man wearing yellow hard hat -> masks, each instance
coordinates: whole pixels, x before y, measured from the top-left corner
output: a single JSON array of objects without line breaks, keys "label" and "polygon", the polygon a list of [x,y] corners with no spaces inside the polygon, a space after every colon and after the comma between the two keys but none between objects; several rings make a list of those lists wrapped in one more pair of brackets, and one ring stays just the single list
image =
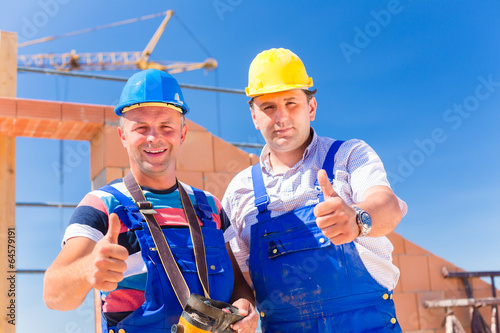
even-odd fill
[{"label": "man wearing yellow hard hat", "polygon": [[402,332],[396,317],[392,294],[399,276],[399,269],[392,264],[392,244],[385,236],[393,231],[407,210],[406,203],[399,199],[391,190],[382,162],[373,149],[362,140],[352,139],[344,141],[318,136],[311,126],[317,111],[316,91],[309,90],[313,83],[299,57],[287,49],[271,49],[259,53],[250,65],[248,86],[246,91],[255,128],[260,131],[266,142],[261,154],[259,163],[240,172],[229,185],[222,203],[232,223],[225,233],[244,275],[254,286],[263,332]]}]

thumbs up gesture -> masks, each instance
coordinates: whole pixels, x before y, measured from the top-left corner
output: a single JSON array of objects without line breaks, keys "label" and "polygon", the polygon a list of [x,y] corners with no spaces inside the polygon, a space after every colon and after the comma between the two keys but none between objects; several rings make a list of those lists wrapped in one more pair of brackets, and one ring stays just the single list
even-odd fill
[{"label": "thumbs up gesture", "polygon": [[325,201],[317,204],[313,211],[316,218],[316,222],[318,226],[322,231],[324,235],[330,239],[334,244],[339,245],[350,242],[358,236],[359,232],[359,228],[356,222],[356,213],[354,209],[345,203],[345,202],[334,190],[325,170],[318,170],[318,182],[325,199]]},{"label": "thumbs up gesture", "polygon": [[125,261],[128,257],[128,252],[126,248],[118,244],[118,238],[121,226],[121,223],[116,213],[109,214],[109,225],[107,233],[100,241],[96,243],[91,255],[90,266],[88,270],[87,278],[92,286],[97,289],[105,291],[110,291],[116,289],[117,283],[123,280],[123,273],[127,267]]}]

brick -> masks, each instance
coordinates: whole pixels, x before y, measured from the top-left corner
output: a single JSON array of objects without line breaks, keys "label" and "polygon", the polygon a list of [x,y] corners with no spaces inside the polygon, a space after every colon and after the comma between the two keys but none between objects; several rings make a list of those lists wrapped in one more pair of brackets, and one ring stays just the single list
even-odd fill
[{"label": "brick", "polygon": [[213,135],[214,164],[216,172],[222,172],[237,173],[250,166],[250,159],[248,153],[221,139]]},{"label": "brick", "polygon": [[40,119],[22,118],[17,118],[10,132],[11,136],[37,137],[38,138],[53,138],[55,133],[56,132],[60,122],[59,120]]},{"label": "brick", "polygon": [[401,273],[400,281],[403,293],[404,292],[426,291],[430,289],[429,269],[428,265],[427,256],[421,255],[404,255],[399,257],[399,261],[400,265]]},{"label": "brick", "polygon": [[250,159],[250,164],[253,165],[259,162],[260,162],[260,160],[259,156],[256,155],[251,153],[250,155],[249,153]]},{"label": "brick", "polygon": [[212,134],[208,132],[188,132],[186,138],[177,155],[176,162],[176,169],[180,171],[197,171],[214,172],[214,159]]},{"label": "brick", "polygon": [[442,272],[444,266],[449,271],[456,271],[456,267],[447,261],[437,256],[432,255],[428,257],[429,265],[429,273],[431,286],[430,290],[434,291],[443,290],[453,290],[462,288],[463,290],[463,285],[460,279],[445,279]]},{"label": "brick", "polygon": [[92,189],[94,190],[99,188],[116,179],[121,178],[124,176],[124,170],[123,168],[119,168],[109,167],[110,168],[106,168],[99,173],[95,178],[92,178]]},{"label": "brick", "polygon": [[104,118],[105,124],[115,126],[119,126],[119,119],[120,117],[115,114],[114,111],[114,107],[110,106],[106,106],[105,108],[104,106]]},{"label": "brick", "polygon": [[11,117],[1,117],[0,115],[0,135],[8,136],[10,133],[12,129],[14,124],[15,118]]},{"label": "brick", "polygon": [[104,167],[104,155],[103,134],[101,129],[90,141],[90,178],[93,180],[103,171]]},{"label": "brick", "polygon": [[186,122],[185,122],[187,126],[188,132],[195,131],[199,131],[206,132],[207,130],[203,127],[188,119],[186,119]]},{"label": "brick", "polygon": [[225,191],[229,182],[233,179],[236,174],[235,173],[213,172],[205,172],[204,175],[204,189],[208,191],[221,200],[222,200]]},{"label": "brick", "polygon": [[16,116],[16,99],[14,98],[9,98],[1,97],[0,100],[0,116],[5,117],[10,117],[15,118]]},{"label": "brick", "polygon": [[443,320],[445,317],[445,308],[425,308],[423,305],[425,301],[430,300],[439,300],[444,298],[444,291],[429,291],[427,292],[421,292],[417,293],[417,302],[419,314],[419,329],[439,329]]},{"label": "brick", "polygon": [[[402,292],[401,283],[401,274],[398,281],[398,282],[396,286],[393,291],[395,292],[393,293],[400,293]],[[399,256],[400,255],[393,255],[393,264],[400,269]]]},{"label": "brick", "polygon": [[419,246],[412,242],[406,239],[404,239],[405,251],[406,254],[418,255],[423,254],[428,255],[433,254]]},{"label": "brick", "polygon": [[[458,319],[464,328],[470,327],[471,320],[470,318],[469,309],[465,307],[455,307],[454,306],[453,311],[455,315]],[[446,290],[444,293],[444,298],[447,299],[458,299],[467,298],[467,296],[465,290]]]},{"label": "brick", "polygon": [[393,232],[386,236],[391,242],[394,247],[393,253],[393,257],[396,254],[404,254],[405,252],[405,242],[402,236],[401,236],[397,233]]},{"label": "brick", "polygon": [[102,143],[104,147],[104,155],[103,159],[104,163],[104,168],[111,167],[119,167],[124,168],[129,166],[129,158],[127,152],[122,143],[118,134],[117,127],[109,125],[105,125],[102,130]]},{"label": "brick", "polygon": [[88,123],[96,123],[102,125],[104,124],[104,106],[86,104],[62,103],[62,121],[74,121]]},{"label": "brick", "polygon": [[417,298],[415,293],[403,293],[401,294],[394,294],[394,299],[396,310],[396,315],[401,327],[403,332],[406,332],[410,330],[415,330],[419,329],[419,316],[417,302]]},{"label": "brick", "polygon": [[90,141],[101,128],[102,124],[92,123],[87,123],[76,121],[65,121],[60,123],[53,136],[54,138],[66,140],[79,140]]},{"label": "brick", "polygon": [[203,173],[199,171],[176,171],[176,175],[179,181],[202,190],[204,188]]},{"label": "brick", "polygon": [[57,121],[61,120],[61,102],[55,102],[35,100],[23,99],[17,99],[17,112],[16,117],[19,118],[44,119],[56,120]]}]

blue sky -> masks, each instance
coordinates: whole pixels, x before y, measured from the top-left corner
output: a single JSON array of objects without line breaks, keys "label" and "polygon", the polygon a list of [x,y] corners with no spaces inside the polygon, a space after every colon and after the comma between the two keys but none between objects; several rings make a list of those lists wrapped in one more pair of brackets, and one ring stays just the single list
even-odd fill
[{"label": "blue sky", "polygon": [[[215,58],[219,65],[217,72],[197,71],[175,75],[179,82],[242,89],[246,86],[248,65],[258,52],[273,47],[289,48],[302,58],[317,90],[318,114],[313,126],[319,134],[340,139],[358,138],[366,141],[378,152],[384,162],[397,195],[408,203],[409,211],[396,231],[409,240],[467,270],[500,270],[498,258],[500,226],[496,201],[500,193],[500,131],[500,31],[499,27],[500,3],[494,0],[475,2],[458,0],[430,1],[334,1],[310,3],[295,1],[255,1],[233,0],[195,1],[124,1],[27,0],[3,4],[0,14],[0,29],[18,32],[19,42],[78,30],[172,9],[175,13],[152,55],[152,60],[202,61],[209,56]],[[18,138],[16,201],[77,202],[90,187],[88,179],[88,145],[81,142],[64,142]],[[185,97],[192,111],[187,117],[229,142],[263,143],[261,136],[252,126],[245,96],[225,94],[217,94],[185,89]],[[45,268],[59,251],[59,242],[71,211],[60,212],[52,209],[17,208],[18,268]],[[123,83],[18,73],[17,97],[113,105],[117,102]],[[151,20],[63,39],[19,49],[19,54],[110,51],[139,51],[143,49],[162,20],[158,18]],[[40,294],[41,278],[19,277],[19,295]],[[75,321],[84,330],[86,317],[80,313],[65,321],[55,331],[68,331]],[[62,163],[68,167],[62,183],[57,169],[60,148],[64,153]],[[100,72],[100,74],[128,77],[134,72]],[[30,329],[30,324],[24,320],[18,331]],[[37,279],[29,288],[22,280]]]}]

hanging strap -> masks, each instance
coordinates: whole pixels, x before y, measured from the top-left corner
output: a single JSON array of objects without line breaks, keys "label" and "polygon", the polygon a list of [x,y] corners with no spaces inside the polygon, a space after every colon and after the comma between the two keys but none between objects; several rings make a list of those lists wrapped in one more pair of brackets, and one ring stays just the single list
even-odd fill
[{"label": "hanging strap", "polygon": [[[252,178],[254,193],[254,204],[258,211],[257,219],[259,222],[270,218],[271,211],[267,209],[270,202],[270,200],[265,187],[260,162],[252,166]],[[331,182],[334,178],[334,159],[337,152],[340,147],[345,141],[336,140],[330,147],[325,158],[322,169],[326,170],[328,177]],[[320,197],[320,202],[324,200],[322,192],[320,190],[319,199]],[[318,188],[319,184],[316,179],[315,184]]]},{"label": "hanging strap", "polygon": [[[342,141],[338,140],[334,142],[333,142],[328,151],[323,164],[322,167],[327,173],[329,181],[331,182],[333,181],[335,177],[333,172],[334,170],[334,159],[337,152],[340,147],[345,141]],[[318,196],[320,202],[324,202],[324,196],[322,191],[320,191]],[[319,187],[319,183],[317,179],[316,178],[315,185],[317,187]]]},{"label": "hanging strap", "polygon": [[[182,274],[160,227],[153,214],[157,213],[152,209],[152,205],[145,197],[141,189],[130,171],[124,178],[124,183],[146,221],[154,242],[157,248],[162,264],[171,283],[174,291],[182,307],[185,308],[190,293],[189,288]],[[208,277],[208,273],[202,232],[193,206],[184,188],[177,182],[178,189],[180,193],[183,208],[187,219],[192,240],[198,274],[206,297],[209,298]]]},{"label": "hanging strap", "polygon": [[253,165],[252,170],[252,179],[254,191],[254,206],[258,208],[258,213],[257,217],[258,221],[263,221],[269,219],[271,212],[266,208],[270,202],[269,197],[265,188],[260,162],[256,163],[258,164]]}]

